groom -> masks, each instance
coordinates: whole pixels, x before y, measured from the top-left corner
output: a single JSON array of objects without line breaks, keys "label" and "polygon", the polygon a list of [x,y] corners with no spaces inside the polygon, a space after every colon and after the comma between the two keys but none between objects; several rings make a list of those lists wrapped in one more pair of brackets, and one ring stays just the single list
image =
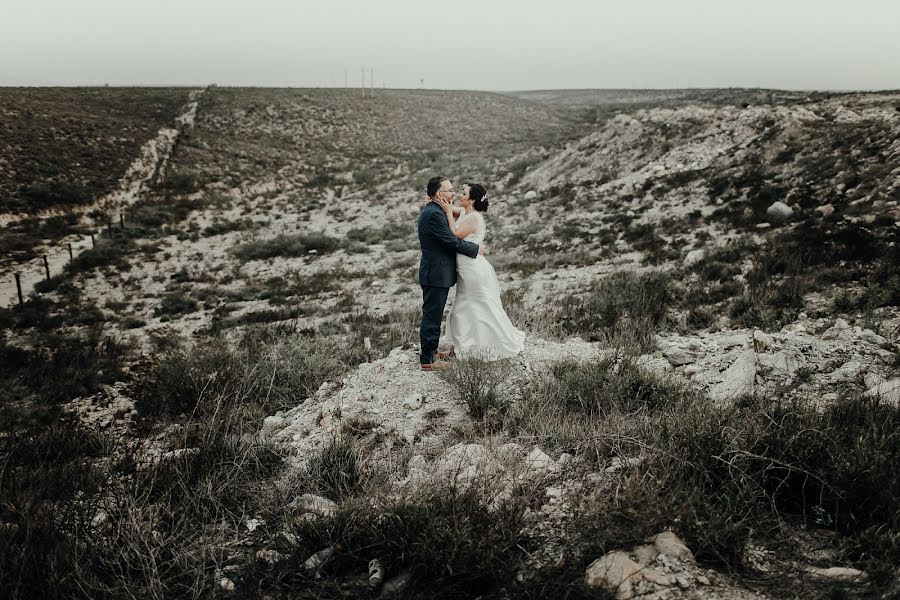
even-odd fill
[{"label": "groom", "polygon": [[421,211],[418,220],[418,233],[421,249],[419,272],[419,281],[423,291],[423,305],[420,329],[420,342],[421,346],[420,363],[423,370],[439,370],[449,368],[449,362],[435,362],[439,341],[441,322],[449,290],[457,281],[456,254],[460,253],[473,258],[485,250],[484,246],[456,238],[451,230],[445,213],[435,200],[442,198],[451,204],[453,200],[453,184],[445,177],[438,176],[430,179],[427,185],[428,202]]}]

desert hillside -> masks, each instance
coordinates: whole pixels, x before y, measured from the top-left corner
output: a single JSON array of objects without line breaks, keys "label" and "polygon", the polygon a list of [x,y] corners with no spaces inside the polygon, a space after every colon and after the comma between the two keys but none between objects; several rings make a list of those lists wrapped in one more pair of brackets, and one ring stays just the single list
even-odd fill
[{"label": "desert hillside", "polygon": [[[801,93],[772,90],[550,90],[503,94],[414,90],[208,88],[204,89],[0,89],[0,224],[0,465],[0,586],[13,597],[526,598],[724,598],[891,597],[899,593],[900,535],[900,358],[900,93]],[[415,225],[427,179],[436,174],[487,185],[489,259],[500,277],[505,310],[528,336],[524,353],[507,361],[456,360],[443,375],[418,370],[419,254]]]}]

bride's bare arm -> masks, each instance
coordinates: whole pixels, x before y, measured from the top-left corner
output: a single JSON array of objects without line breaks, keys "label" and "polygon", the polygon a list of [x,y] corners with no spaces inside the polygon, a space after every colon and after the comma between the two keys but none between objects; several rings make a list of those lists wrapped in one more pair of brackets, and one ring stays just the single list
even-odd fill
[{"label": "bride's bare arm", "polygon": [[449,224],[451,230],[458,239],[463,239],[474,232],[477,228],[477,224],[473,222],[465,225],[460,229],[457,229],[456,218],[455,214],[457,211],[456,207],[452,207],[446,202],[441,199],[437,199],[436,201],[444,211],[447,216]]}]

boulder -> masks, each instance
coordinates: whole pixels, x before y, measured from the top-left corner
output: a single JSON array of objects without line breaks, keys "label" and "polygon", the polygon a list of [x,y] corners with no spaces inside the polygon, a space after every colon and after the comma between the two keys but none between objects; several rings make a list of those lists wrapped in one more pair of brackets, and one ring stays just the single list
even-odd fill
[{"label": "boulder", "polygon": [[526,468],[530,471],[554,471],[558,470],[559,466],[552,458],[542,451],[539,447],[535,446],[525,459]]},{"label": "boulder", "polygon": [[793,210],[787,205],[779,201],[776,201],[768,207],[766,213],[768,217],[778,222],[788,220],[793,214]]},{"label": "boulder", "polygon": [[747,349],[741,352],[738,356],[723,374],[723,380],[711,388],[707,394],[710,399],[717,402],[732,400],[744,395],[749,395],[754,393],[758,363],[757,354],[751,349]]},{"label": "boulder", "polygon": [[860,332],[859,338],[868,343],[876,345],[882,345],[887,341],[884,337],[879,335],[870,329],[865,329]]},{"label": "boulder", "polygon": [[674,532],[669,531],[665,531],[656,535],[653,540],[654,547],[658,554],[681,560],[688,562],[694,562],[694,556],[692,552]]},{"label": "boulder", "polygon": [[885,402],[896,405],[900,405],[900,378],[883,382],[869,389],[865,392],[865,396],[870,397],[876,397]]},{"label": "boulder", "polygon": [[537,197],[537,192],[533,190],[529,190],[524,196],[524,200],[528,201],[535,200]]},{"label": "boulder", "polygon": [[706,255],[705,249],[695,249],[688,252],[683,261],[683,266],[687,267],[698,263],[704,259]]},{"label": "boulder", "polygon": [[766,370],[772,372],[777,375],[791,375],[797,371],[801,365],[802,356],[795,356],[784,351],[780,351],[775,353],[764,353],[758,354],[759,365]]},{"label": "boulder", "polygon": [[697,356],[689,350],[676,346],[671,346],[662,350],[663,356],[674,366],[680,366],[696,362]]},{"label": "boulder", "polygon": [[728,349],[734,347],[745,347],[748,341],[748,336],[745,334],[736,334],[722,337],[716,340],[719,345],[724,349]]},{"label": "boulder", "polygon": [[585,571],[585,584],[592,587],[599,587],[616,594],[616,599],[625,600],[632,598],[634,594],[634,582],[640,578],[641,566],[630,559],[626,553],[621,551],[609,553],[591,563]]}]

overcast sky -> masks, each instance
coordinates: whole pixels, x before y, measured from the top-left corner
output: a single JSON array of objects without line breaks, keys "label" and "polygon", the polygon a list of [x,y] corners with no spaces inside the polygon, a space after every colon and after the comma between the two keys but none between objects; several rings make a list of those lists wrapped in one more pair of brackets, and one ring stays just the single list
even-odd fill
[{"label": "overcast sky", "polygon": [[444,2],[423,0],[0,0],[0,85],[120,85],[201,84],[279,86],[344,86],[346,72],[350,86],[360,86],[361,68],[374,68],[376,86],[418,88],[423,77],[426,88],[504,90],[579,88],[759,87],[794,89],[900,89],[900,0],[459,0]]}]

